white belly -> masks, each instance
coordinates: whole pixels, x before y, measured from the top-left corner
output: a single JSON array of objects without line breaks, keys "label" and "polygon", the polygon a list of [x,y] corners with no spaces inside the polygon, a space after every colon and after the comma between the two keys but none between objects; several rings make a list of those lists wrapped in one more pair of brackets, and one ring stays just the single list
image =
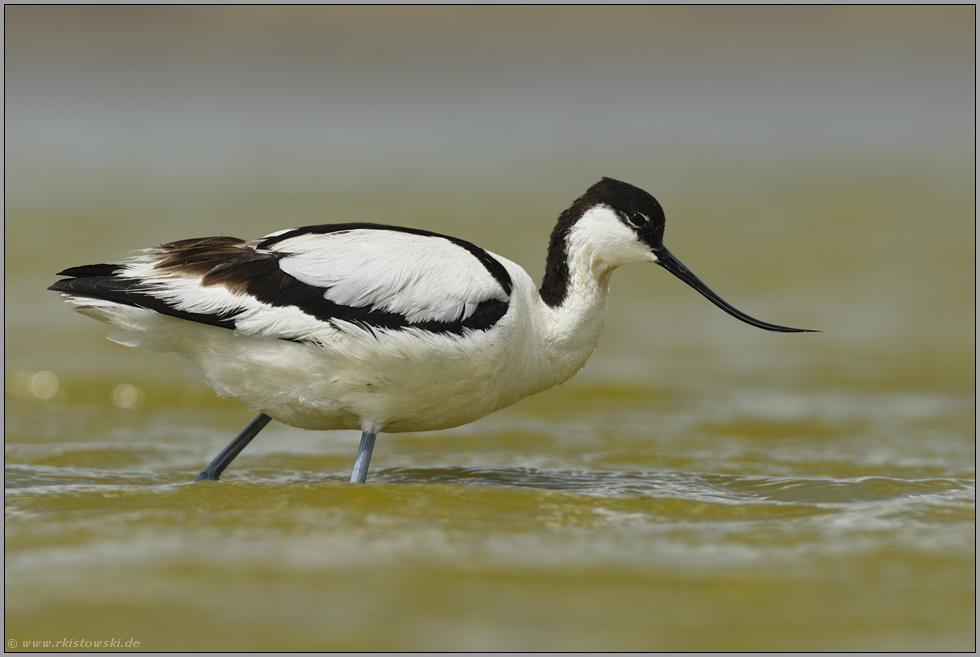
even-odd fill
[{"label": "white belly", "polygon": [[144,309],[106,303],[81,311],[115,325],[110,340],[155,351],[172,351],[191,372],[201,377],[222,396],[233,397],[283,423],[306,429],[382,429],[387,432],[422,431],[448,428],[468,423],[558,382],[547,383],[529,373],[533,368],[532,342],[514,336],[528,330],[528,319],[516,308],[488,331],[472,331],[460,337],[412,329],[370,332],[354,327],[335,332],[327,344],[320,345],[236,334],[231,330],[169,317]]},{"label": "white belly", "polygon": [[511,395],[505,395],[508,366],[513,358],[486,333],[473,334],[464,342],[450,338],[403,331],[351,340],[347,344],[322,346],[251,338],[223,342],[207,352],[179,353],[178,357],[205,378],[219,393],[237,398],[249,406],[287,424],[307,429],[381,429],[388,432],[433,430],[457,426],[479,418],[507,404]]}]

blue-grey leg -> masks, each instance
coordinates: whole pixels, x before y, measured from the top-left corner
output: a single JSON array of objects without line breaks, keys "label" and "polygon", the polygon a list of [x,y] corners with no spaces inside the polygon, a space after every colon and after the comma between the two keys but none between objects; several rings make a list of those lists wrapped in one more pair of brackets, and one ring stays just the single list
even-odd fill
[{"label": "blue-grey leg", "polygon": [[351,483],[364,483],[377,436],[376,432],[364,432],[362,435],[357,456],[350,480]]},{"label": "blue-grey leg", "polygon": [[208,480],[217,481],[224,470],[262,429],[266,426],[271,419],[268,415],[261,413],[253,419],[247,427],[206,466],[196,477],[194,481],[201,481]]}]

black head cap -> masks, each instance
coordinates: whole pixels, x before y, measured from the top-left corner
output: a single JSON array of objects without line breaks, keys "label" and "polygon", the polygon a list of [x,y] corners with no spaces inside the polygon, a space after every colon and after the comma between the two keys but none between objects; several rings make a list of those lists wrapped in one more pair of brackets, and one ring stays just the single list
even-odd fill
[{"label": "black head cap", "polygon": [[599,204],[604,204],[616,210],[623,222],[638,234],[640,239],[654,250],[662,249],[665,224],[665,216],[661,205],[653,196],[644,190],[630,184],[610,178],[604,177],[601,181],[590,187],[580,200],[587,208]]}]

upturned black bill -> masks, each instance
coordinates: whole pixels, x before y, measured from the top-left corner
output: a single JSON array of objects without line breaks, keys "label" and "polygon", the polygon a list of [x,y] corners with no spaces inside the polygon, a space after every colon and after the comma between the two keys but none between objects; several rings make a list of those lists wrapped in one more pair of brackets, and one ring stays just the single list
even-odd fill
[{"label": "upturned black bill", "polygon": [[706,285],[665,248],[662,247],[654,252],[658,259],[657,263],[699,292],[709,300],[729,314],[746,323],[766,330],[780,332],[819,332],[812,330],[786,327],[767,323],[753,318],[741,312],[723,300]]}]

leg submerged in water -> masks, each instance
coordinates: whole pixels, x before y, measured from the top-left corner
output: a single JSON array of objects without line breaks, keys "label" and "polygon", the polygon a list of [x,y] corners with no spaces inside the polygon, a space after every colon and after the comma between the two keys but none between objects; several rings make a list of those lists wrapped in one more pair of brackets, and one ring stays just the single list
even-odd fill
[{"label": "leg submerged in water", "polygon": [[[268,424],[271,419],[268,415],[261,413],[196,476],[195,481],[218,481],[221,474],[258,433]],[[365,481],[377,435],[377,430],[362,433],[360,445],[350,481],[352,483],[364,483]]]},{"label": "leg submerged in water", "polygon": [[224,470],[262,429],[266,426],[271,419],[268,415],[260,412],[243,431],[210,462],[196,477],[194,481],[203,481],[208,480],[217,481]]},{"label": "leg submerged in water", "polygon": [[357,456],[350,480],[351,483],[364,483],[365,481],[377,434],[377,432],[363,432]]}]

